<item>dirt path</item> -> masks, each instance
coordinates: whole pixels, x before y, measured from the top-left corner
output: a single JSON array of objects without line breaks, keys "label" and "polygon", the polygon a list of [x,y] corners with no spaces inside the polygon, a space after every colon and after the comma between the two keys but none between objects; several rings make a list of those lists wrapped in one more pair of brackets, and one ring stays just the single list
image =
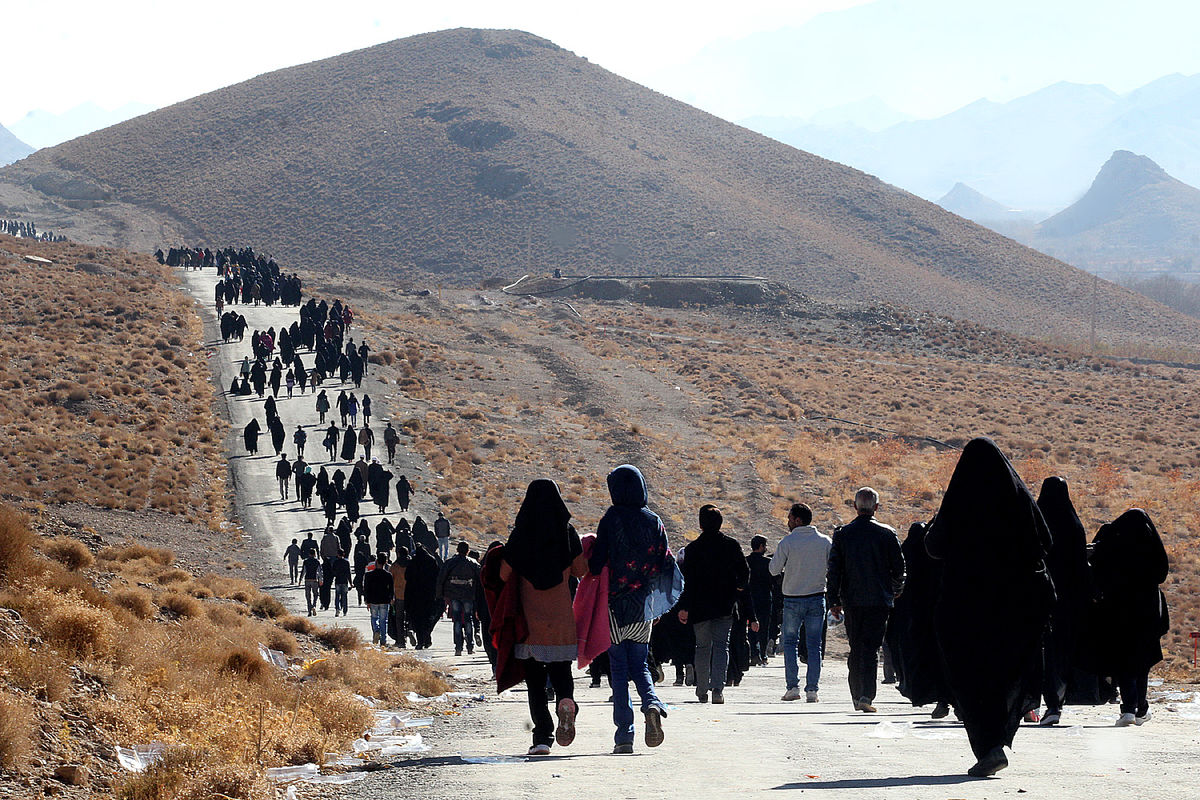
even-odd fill
[{"label": "dirt path", "polygon": [[[722,797],[779,797],[778,790],[796,790],[830,798],[997,798],[1025,793],[1034,798],[1183,798],[1195,796],[1200,754],[1200,703],[1155,703],[1153,720],[1144,727],[1115,729],[1116,706],[1070,709],[1059,728],[1022,727],[1008,769],[992,780],[971,780],[964,775],[973,760],[960,724],[930,721],[927,710],[914,710],[892,687],[881,687],[876,716],[853,712],[848,696],[844,661],[826,661],[819,705],[779,702],[784,687],[781,662],[751,670],[740,687],[729,688],[725,706],[699,705],[689,688],[666,685],[659,692],[670,707],[664,746],[650,751],[638,741],[634,756],[610,756],[613,729],[607,688],[588,689],[586,675],[577,673],[576,692],[581,708],[578,738],[569,749],[556,748],[552,757],[513,763],[466,764],[460,756],[520,756],[529,747],[529,723],[523,690],[497,699],[489,684],[490,668],[481,656],[455,659],[450,653],[447,623],[435,630],[435,647],[425,655],[440,666],[455,668],[459,688],[484,692],[488,697],[439,722],[427,735],[431,753],[397,759],[394,769],[369,774],[363,783],[319,794],[361,798],[408,796],[444,798],[560,796],[573,798]],[[302,511],[294,501],[279,502],[272,455],[244,458],[240,430],[253,415],[264,421],[261,400],[230,397],[232,472],[244,523],[268,562],[276,562],[281,581],[269,587],[293,610],[303,613],[303,591],[287,585],[282,552],[291,538],[325,527],[320,510]],[[298,422],[309,431],[308,453],[318,464],[323,455],[312,393],[277,401],[289,435]],[[226,389],[250,342],[216,346],[214,378]],[[212,271],[184,273],[185,284],[200,303],[213,341]],[[298,309],[237,306],[252,329],[290,324]],[[408,410],[407,401],[369,378],[363,386],[375,402],[377,420]],[[398,454],[394,473],[421,474],[424,463],[410,453]],[[345,622],[370,636],[365,608],[352,605]],[[409,514],[434,515],[431,497],[418,498]],[[333,623],[328,611],[317,621]]]}]

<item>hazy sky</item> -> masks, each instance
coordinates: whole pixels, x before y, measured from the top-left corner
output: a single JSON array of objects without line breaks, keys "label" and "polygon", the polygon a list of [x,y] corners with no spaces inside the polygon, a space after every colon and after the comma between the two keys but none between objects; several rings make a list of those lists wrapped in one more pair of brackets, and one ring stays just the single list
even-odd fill
[{"label": "hazy sky", "polygon": [[593,4],[509,0],[430,2],[347,0],[318,7],[297,3],[214,0],[196,3],[155,0],[6,0],[4,18],[21,23],[11,28],[0,53],[0,124],[11,124],[36,107],[58,113],[88,100],[110,109],[131,102],[165,105],[269,71],[422,32],[460,26],[524,29],[545,37],[617,73],[730,118],[759,114],[805,114],[874,94],[903,111],[923,115],[942,112],[982,96],[1005,100],[1061,79],[1104,83],[1122,92],[1168,72],[1200,72],[1200,48],[1193,45],[1200,22],[1200,3],[1193,0],[830,0],[747,0],[715,3],[612,0]]}]

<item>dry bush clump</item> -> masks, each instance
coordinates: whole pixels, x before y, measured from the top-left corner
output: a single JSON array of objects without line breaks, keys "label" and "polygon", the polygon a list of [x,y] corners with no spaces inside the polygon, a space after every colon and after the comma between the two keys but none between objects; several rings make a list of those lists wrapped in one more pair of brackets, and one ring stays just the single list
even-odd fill
[{"label": "dry bush clump", "polygon": [[362,638],[357,629],[346,627],[331,626],[327,627],[318,627],[312,635],[315,640],[328,647],[338,652],[352,651],[361,647],[363,643]]},{"label": "dry bush clump", "polygon": [[4,691],[0,691],[0,768],[14,771],[23,767],[32,745],[34,715],[31,704],[27,699]]},{"label": "dry bush clump", "polygon": [[[53,244],[6,238],[5,252],[0,257],[8,281],[23,289],[0,307],[0,323],[9,334],[0,343],[0,385],[6,386],[0,414],[0,451],[21,456],[0,459],[0,481],[9,497],[39,503],[77,502],[136,511],[154,507],[210,526],[218,524],[227,506],[220,476],[223,456],[211,433],[222,428],[212,409],[209,370],[201,348],[202,326],[189,299],[177,288],[175,275],[147,256],[97,248],[88,252],[71,243]],[[74,266],[90,252],[97,254],[91,261],[114,266],[114,273],[102,280]],[[50,267],[25,262],[24,254],[48,258],[56,263]],[[157,359],[159,343],[166,345],[170,360]]]},{"label": "dry bush clump", "polygon": [[125,609],[140,619],[146,619],[155,613],[156,609],[152,595],[146,590],[136,587],[119,587],[114,589],[109,593],[113,603]]},{"label": "dry bush clump", "polygon": [[85,545],[76,539],[64,536],[59,536],[45,542],[42,546],[43,552],[51,558],[61,563],[70,570],[75,571],[89,567],[94,563],[95,558]]}]

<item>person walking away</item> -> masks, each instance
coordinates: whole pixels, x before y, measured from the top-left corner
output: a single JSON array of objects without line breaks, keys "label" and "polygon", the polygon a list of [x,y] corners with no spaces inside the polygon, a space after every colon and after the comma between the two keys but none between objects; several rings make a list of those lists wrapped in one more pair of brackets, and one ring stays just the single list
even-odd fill
[{"label": "person walking away", "polygon": [[301,504],[303,508],[307,509],[311,507],[313,491],[317,481],[317,476],[313,474],[312,470],[310,466],[306,466],[303,472],[299,478],[299,492]]},{"label": "person walking away", "polygon": [[315,540],[313,532],[309,531],[304,541],[300,542],[300,557],[302,561],[306,559],[311,555],[319,555],[319,543]]},{"label": "person walking away", "polygon": [[773,577],[770,571],[770,558],[767,554],[767,538],[757,534],[750,540],[751,553],[747,555],[747,564],[750,576],[747,589],[754,618],[759,622],[760,627],[758,631],[751,631],[749,638],[749,658],[751,666],[765,666],[767,662],[770,622],[772,618],[772,591]]},{"label": "person walking away", "polygon": [[461,656],[465,645],[468,656],[474,651],[475,586],[479,576],[480,564],[468,556],[469,544],[460,541],[457,548],[457,554],[445,562],[440,575],[438,593],[443,599],[453,624],[453,638],[456,656]]},{"label": "person walking away", "polygon": [[393,427],[391,421],[387,421],[383,434],[386,451],[389,465],[393,463],[397,447],[399,443],[399,437],[397,432]]},{"label": "person walking away", "polygon": [[1099,673],[1115,675],[1120,693],[1120,714],[1116,726],[1142,725],[1152,717],[1147,698],[1148,674],[1151,667],[1163,659],[1160,641],[1169,629],[1169,618],[1165,598],[1159,587],[1168,577],[1169,563],[1161,538],[1152,520],[1144,510],[1134,508],[1099,529],[1092,543],[1091,566],[1098,594],[1094,615],[1103,634],[1089,638],[1096,651],[1095,664]]},{"label": "person walking away", "polygon": [[399,547],[397,551],[395,560],[389,569],[393,582],[393,589],[394,597],[389,618],[389,631],[397,648],[405,648],[408,635],[405,608],[406,580],[406,572],[409,561],[409,550],[405,547]]},{"label": "person walking away", "polygon": [[[326,420],[326,415],[330,409],[330,403],[328,399],[326,391],[322,389],[317,396],[315,403],[316,410],[319,414],[319,424],[324,425]],[[315,376],[315,370],[313,374]]]},{"label": "person walking away", "polygon": [[321,571],[322,566],[315,550],[309,550],[301,566],[301,578],[304,584],[307,609],[307,616],[314,616],[319,599]]},{"label": "person walking away", "polygon": [[829,601],[835,616],[843,612],[850,651],[848,657],[848,682],[856,710],[871,713],[877,711],[873,704],[877,690],[878,654],[885,635],[888,615],[895,598],[903,589],[905,573],[903,556],[896,530],[874,519],[879,506],[879,494],[871,487],[862,487],[854,497],[857,518],[834,534],[829,552],[827,581]]},{"label": "person walking away", "polygon": [[371,408],[372,404],[369,395],[364,394],[361,403],[361,408],[365,426],[369,425],[371,416]]},{"label": "person walking away", "polygon": [[388,568],[386,556],[379,554],[372,569],[367,572],[364,579],[365,592],[370,616],[373,643],[386,646],[388,626],[388,617],[394,597],[394,583],[392,575]]},{"label": "person walking away", "polygon": [[491,633],[491,615],[483,578],[485,567],[489,558],[498,559],[502,556],[495,554],[503,552],[503,543],[495,540],[485,552],[480,560],[480,572],[475,583],[475,607],[481,634],[476,640],[480,640],[491,665],[494,679],[497,665],[497,651]]},{"label": "person walking away", "polygon": [[351,566],[344,550],[339,549],[337,557],[333,561],[334,598],[335,616],[348,614],[348,598],[349,588],[353,579]]},{"label": "person walking away", "polygon": [[678,605],[680,622],[693,625],[696,640],[694,661],[696,673],[696,695],[700,703],[708,702],[710,690],[713,704],[723,704],[729,658],[729,640],[733,617],[733,610],[738,594],[749,582],[749,569],[738,541],[720,532],[723,518],[719,508],[707,503],[699,511],[700,536],[685,548],[680,564],[684,579],[684,587]]},{"label": "person walking away", "polygon": [[397,500],[399,506],[402,513],[407,511],[409,507],[411,496],[414,490],[411,484],[403,473],[399,478],[395,487]]},{"label": "person walking away", "polygon": [[405,610],[417,642],[416,649],[425,649],[431,646],[431,633],[442,610],[435,603],[439,566],[437,560],[419,541],[415,546],[405,573],[406,578],[405,591]]},{"label": "person walking away", "polygon": [[[570,521],[571,515],[554,482],[545,478],[531,482],[517,515],[500,564],[499,577],[502,582],[518,581],[520,606],[529,634],[513,648],[513,656],[523,664],[528,694],[528,704],[533,723],[531,755],[548,755],[553,741],[564,747],[573,743],[578,707],[574,699],[571,663],[578,655],[578,643],[568,578],[585,576],[588,566],[582,555],[582,543]],[[547,680],[555,690],[557,723],[554,727],[548,709]]]},{"label": "person walking away", "polygon": [[[412,528],[412,536],[415,542],[423,545],[427,551],[433,554],[437,553],[439,549],[435,535],[431,532],[428,526],[421,516],[417,514],[414,520]],[[435,556],[440,562],[440,556]]]},{"label": "person walking away", "polygon": [[1024,715],[1038,706],[1040,691],[1041,643],[1055,593],[1043,561],[1051,546],[1049,529],[1031,494],[1010,463],[991,440],[980,437],[966,443],[925,540],[926,551],[943,565],[940,593],[935,610],[935,630],[955,708],[965,726],[976,762],[967,772],[971,777],[989,777],[1009,764],[1003,748],[1010,745]]},{"label": "person walking away", "polygon": [[823,653],[823,635],[826,613],[825,600],[829,557],[833,540],[811,525],[812,511],[806,504],[796,503],[789,510],[787,520],[789,532],[780,543],[768,565],[769,574],[782,577],[783,611],[781,634],[784,659],[786,691],[781,700],[792,701],[800,699],[798,658],[800,628],[804,628],[807,666],[804,693],[806,702],[819,702],[819,684]]},{"label": "person walking away", "polygon": [[289,495],[289,489],[293,474],[291,465],[287,458],[286,454],[282,454],[279,461],[276,466],[276,476],[278,480],[280,497],[281,500],[287,500]]},{"label": "person walking away", "polygon": [[244,445],[248,455],[256,455],[258,450],[258,440],[261,430],[260,423],[253,417],[250,422],[244,427],[243,432]]},{"label": "person walking away", "polygon": [[307,441],[307,434],[304,430],[302,425],[297,425],[296,429],[293,435],[293,441],[299,458],[303,458],[305,445]]},{"label": "person walking away", "polygon": [[450,547],[451,527],[449,522],[440,510],[437,518],[434,522],[434,532],[437,540],[438,554],[439,558],[446,562],[450,557]]},{"label": "person walking away", "polygon": [[357,596],[357,604],[361,606],[364,601],[364,576],[368,566],[374,558],[367,537],[360,534],[354,547],[353,556],[354,577],[353,582]]},{"label": "person walking away", "polygon": [[370,454],[375,438],[373,431],[368,425],[364,424],[364,426],[360,429],[358,437],[358,443],[363,449],[363,456],[364,460],[369,461],[371,457]]},{"label": "person walking away", "polygon": [[289,567],[289,583],[293,585],[297,584],[299,575],[299,567],[301,552],[297,539],[292,539],[291,543],[285,551],[285,559],[288,563]]},{"label": "person walking away", "polygon": [[633,753],[634,717],[628,684],[633,681],[641,700],[641,707],[645,720],[645,744],[655,748],[665,740],[661,720],[667,717],[666,708],[655,692],[648,663],[650,635],[655,620],[672,607],[679,598],[674,592],[663,588],[674,583],[673,579],[678,569],[668,547],[665,529],[660,518],[647,508],[649,498],[644,479],[637,467],[626,464],[616,468],[606,477],[612,503],[598,524],[596,541],[589,562],[590,573],[598,576],[605,565],[609,568],[609,597],[611,640],[609,655],[613,694],[614,754]]}]

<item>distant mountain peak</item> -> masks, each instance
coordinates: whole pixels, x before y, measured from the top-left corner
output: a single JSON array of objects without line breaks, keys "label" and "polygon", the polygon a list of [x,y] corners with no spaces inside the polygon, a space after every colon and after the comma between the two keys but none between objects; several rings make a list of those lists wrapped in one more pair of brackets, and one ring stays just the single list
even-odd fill
[{"label": "distant mountain peak", "polygon": [[978,222],[1001,220],[1012,215],[1012,209],[986,196],[962,182],[957,182],[949,192],[937,201],[938,205],[960,216]]}]

